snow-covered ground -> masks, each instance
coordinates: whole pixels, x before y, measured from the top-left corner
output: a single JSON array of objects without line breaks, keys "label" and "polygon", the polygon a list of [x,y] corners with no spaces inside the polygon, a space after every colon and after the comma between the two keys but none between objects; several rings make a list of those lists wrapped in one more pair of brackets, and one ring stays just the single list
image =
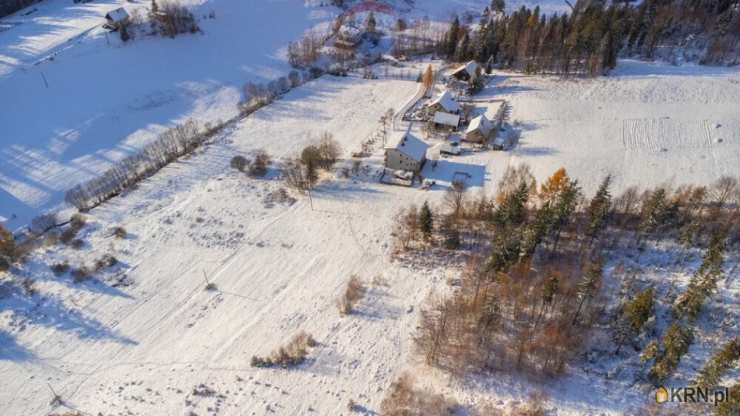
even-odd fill
[{"label": "snow-covered ground", "polygon": [[626,60],[620,62],[614,73],[606,77],[565,81],[556,77],[535,77],[512,73],[498,73],[487,89],[477,96],[475,100],[504,99],[512,105],[511,121],[520,123],[521,139],[513,151],[469,157],[487,165],[487,173],[496,183],[507,164],[528,163],[539,181],[564,166],[572,177],[577,178],[587,193],[592,193],[606,174],[613,174],[615,190],[620,191],[630,186],[677,185],[687,183],[708,184],[723,175],[740,176],[740,70],[690,65],[679,67]]},{"label": "snow-covered ground", "polygon": [[[48,0],[32,7],[38,10],[27,16],[15,15],[2,20],[13,22],[13,26],[0,33],[0,122],[3,126],[0,156],[0,217],[10,219],[11,229],[24,225],[36,214],[59,203],[65,191],[75,184],[87,180],[151,140],[166,126],[189,117],[204,121],[230,118],[236,114],[244,83],[248,81],[267,81],[286,75],[290,69],[284,54],[285,47],[308,29],[331,21],[338,9],[284,0],[262,1],[259,7],[244,1],[208,2],[192,6],[204,34],[184,35],[175,39],[140,37],[124,45],[116,33],[109,33],[100,26],[105,12],[123,5],[130,9],[145,12],[150,2],[127,3],[109,0],[75,4],[67,0]],[[216,12],[214,19],[202,18],[212,11]]]},{"label": "snow-covered ground", "polygon": [[[67,406],[89,414],[106,414],[331,415],[346,414],[349,399],[376,412],[388,385],[400,372],[411,368],[425,383],[470,405],[486,398],[505,406],[525,397],[534,385],[518,377],[501,376],[492,380],[455,380],[421,365],[411,347],[419,312],[429,294],[443,292],[460,265],[416,269],[391,260],[391,230],[396,212],[411,203],[438,203],[455,172],[468,172],[473,192],[492,194],[507,165],[527,162],[540,180],[564,166],[589,196],[606,173],[615,175],[614,194],[632,185],[710,183],[722,174],[740,176],[740,71],[733,69],[622,62],[610,77],[573,81],[500,72],[476,101],[481,112],[495,100],[508,100],[522,137],[513,151],[468,153],[426,167],[423,174],[439,183],[429,191],[378,184],[381,151],[362,161],[361,174],[347,178],[340,172],[353,164],[346,160],[310,194],[281,199],[278,190],[284,186],[273,167],[266,179],[251,179],[228,167],[231,157],[265,148],[275,159],[292,156],[326,130],[341,143],[345,159],[379,128],[378,119],[390,108],[402,108],[417,92],[418,83],[400,80],[322,77],[295,90],[221,133],[217,141],[170,165],[134,189],[89,212],[82,250],[56,244],[33,253],[26,265],[0,277],[0,412],[12,416],[47,415],[53,387]],[[13,228],[60,202],[63,191],[145,144],[167,125],[186,118],[212,119],[233,117],[245,80],[269,80],[289,71],[282,50],[306,29],[329,22],[337,10],[315,1],[235,1],[193,3],[199,17],[214,9],[217,18],[199,21],[204,33],[170,39],[146,38],[124,45],[98,27],[101,13],[124,3],[110,0],[81,4],[52,0],[35,5],[36,13],[4,19],[0,36],[0,126],[0,216]],[[580,363],[558,381],[544,386],[558,415],[623,414],[648,396],[630,382],[636,366],[633,357],[596,366]],[[318,340],[307,363],[294,370],[254,369],[249,364],[251,356],[269,354],[301,329]],[[671,247],[658,248],[631,267],[643,269],[642,279],[661,283],[660,291],[684,287],[700,253],[679,270],[672,266]],[[737,279],[728,279],[701,326],[721,330],[723,338],[737,331]],[[335,302],[349,276],[356,273],[372,287],[356,315],[341,317]],[[68,273],[55,277],[48,266],[66,260],[74,267],[91,264],[106,253],[117,257],[119,264],[78,283]],[[449,10],[477,10],[488,0],[417,0],[414,15],[446,19]],[[702,333],[677,374],[685,380],[700,365],[717,339]],[[16,284],[24,278],[32,279],[37,294],[29,295]],[[112,226],[124,226],[129,235],[123,241],[110,235]],[[217,290],[205,291],[206,280],[215,284]],[[540,2],[555,9],[562,3]],[[143,9],[147,2],[129,4]]]},{"label": "snow-covered ground", "polygon": [[[489,92],[512,101],[514,116],[526,126],[520,145],[511,152],[479,152],[442,160],[430,175],[440,183],[430,191],[378,184],[377,173],[383,161],[380,150],[362,162],[361,174],[346,179],[339,173],[328,178],[307,197],[293,193],[294,202],[275,199],[275,191],[284,186],[273,170],[266,179],[251,179],[228,167],[230,157],[263,148],[276,158],[291,156],[327,130],[341,143],[345,158],[379,127],[378,119],[389,108],[399,108],[416,94],[418,84],[409,81],[324,77],[298,88],[224,132],[216,142],[171,165],[130,192],[91,211],[81,236],[87,243],[79,250],[59,245],[41,249],[9,277],[34,279],[37,294],[31,296],[7,280],[0,287],[0,376],[4,387],[0,392],[3,414],[25,416],[48,414],[51,386],[69,407],[91,414],[174,414],[265,415],[346,414],[349,399],[375,412],[389,383],[403,371],[411,368],[423,381],[471,406],[486,397],[505,407],[527,396],[533,385],[516,377],[458,382],[420,365],[412,344],[419,311],[430,294],[441,292],[459,271],[459,264],[429,268],[411,267],[391,260],[391,233],[395,212],[411,203],[439,202],[454,171],[470,171],[472,192],[491,191],[507,163],[527,161],[541,178],[562,165],[588,189],[612,168],[619,178],[615,192],[632,183],[657,184],[678,174],[662,159],[682,152],[683,140],[666,152],[653,149],[640,155],[650,163],[664,163],[667,171],[622,164],[629,151],[607,126],[635,118],[639,114],[658,119],[665,115],[685,124],[706,118],[725,129],[737,122],[737,73],[653,76],[653,66],[627,62],[617,77],[585,81],[557,82],[553,79],[499,74]],[[649,396],[626,380],[617,382],[602,374],[616,369],[578,365],[556,383],[544,384],[559,415],[621,414]],[[312,334],[320,344],[311,350],[309,362],[293,370],[256,369],[249,366],[251,356],[268,354],[302,329]],[[737,174],[737,166],[715,162],[737,151],[737,136],[725,135],[715,159],[695,158],[694,175],[681,176],[687,181],[708,182],[721,173]],[[69,274],[55,277],[48,266],[66,260],[74,267],[92,263],[106,253],[114,255],[121,263],[77,284]],[[335,302],[351,274],[360,275],[372,288],[354,316],[341,317]],[[694,266],[666,274],[661,256],[645,278],[684,286]],[[705,359],[711,339],[697,343],[700,355],[684,364],[693,369]],[[717,302],[726,305],[738,297],[736,282]],[[129,236],[122,241],[110,235],[112,226],[125,226]],[[635,365],[632,359],[620,364],[624,374],[632,374]],[[640,168],[648,178],[627,176]],[[206,281],[216,284],[216,290],[205,291]],[[605,153],[614,148],[616,163]]]},{"label": "snow-covered ground", "polygon": [[[109,33],[101,27],[106,12],[123,5],[132,13],[146,14],[150,1],[104,0],[86,3],[74,3],[69,0],[46,0],[0,20],[0,125],[4,126],[0,140],[0,220],[12,229],[20,228],[40,213],[58,207],[67,189],[96,175],[150,141],[164,128],[184,119],[193,118],[204,122],[230,118],[236,114],[236,105],[242,97],[241,87],[248,81],[269,81],[285,75],[289,70],[285,55],[287,45],[309,29],[324,30],[340,11],[319,0],[281,0],[241,1],[184,0],[192,8],[203,33],[171,39],[140,37],[126,44],[121,42],[117,33]],[[411,9],[405,0],[389,1],[400,14],[378,18],[392,24],[397,16],[413,19],[427,17],[434,22],[447,22],[453,14],[480,12],[489,2],[485,0],[417,0]],[[566,5],[554,0],[539,1],[508,1],[509,8],[540,3],[544,10],[562,10]],[[215,19],[207,18],[212,11]]]}]

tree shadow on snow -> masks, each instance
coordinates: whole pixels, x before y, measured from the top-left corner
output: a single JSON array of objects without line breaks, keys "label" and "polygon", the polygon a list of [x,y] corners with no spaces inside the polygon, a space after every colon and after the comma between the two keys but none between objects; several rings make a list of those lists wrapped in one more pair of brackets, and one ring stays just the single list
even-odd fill
[{"label": "tree shadow on snow", "polygon": [[135,345],[135,341],[116,333],[102,323],[85,315],[78,310],[68,306],[60,299],[54,296],[34,294],[30,295],[21,288],[5,283],[4,288],[4,296],[0,301],[0,312],[9,311],[13,316],[16,325],[36,325],[55,329],[61,331],[73,333],[82,339],[108,339],[122,344]]},{"label": "tree shadow on snow", "polygon": [[[34,281],[51,281],[64,284],[68,288],[87,291],[87,292],[129,299],[133,299],[133,297],[125,292],[114,286],[107,283],[99,277],[100,273],[112,273],[116,271],[124,270],[128,265],[120,261],[113,268],[109,268],[96,273],[91,273],[91,275],[81,280],[77,280],[71,275],[71,270],[57,276],[49,269],[49,265],[38,260],[30,260],[27,265],[31,270],[42,270],[44,271],[34,273]],[[82,265],[71,265],[73,268]],[[93,265],[87,265],[88,268]]]},{"label": "tree shadow on snow", "polygon": [[0,361],[13,361],[18,362],[31,361],[35,359],[35,356],[30,351],[19,345],[14,337],[5,331],[0,330]]}]

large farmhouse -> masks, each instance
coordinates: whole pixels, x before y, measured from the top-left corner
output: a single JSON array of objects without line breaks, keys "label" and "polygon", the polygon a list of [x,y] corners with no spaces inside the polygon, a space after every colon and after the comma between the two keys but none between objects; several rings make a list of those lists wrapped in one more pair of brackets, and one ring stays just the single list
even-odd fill
[{"label": "large farmhouse", "polygon": [[425,162],[428,146],[425,142],[408,132],[396,132],[391,137],[385,148],[385,164],[387,168],[395,170],[401,170],[419,172]]}]

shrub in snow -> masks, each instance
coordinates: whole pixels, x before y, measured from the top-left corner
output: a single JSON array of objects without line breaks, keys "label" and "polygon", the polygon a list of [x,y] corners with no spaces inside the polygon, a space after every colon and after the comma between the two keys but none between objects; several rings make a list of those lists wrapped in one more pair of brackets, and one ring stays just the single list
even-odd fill
[{"label": "shrub in snow", "polygon": [[0,271],[6,271],[14,261],[17,255],[17,249],[14,237],[1,223],[0,226]]},{"label": "shrub in snow", "polygon": [[309,73],[310,79],[314,79],[318,78],[324,74],[324,70],[321,68],[317,67],[313,67],[309,68],[308,75]]},{"label": "shrub in snow", "polygon": [[254,161],[249,167],[248,172],[250,176],[256,177],[260,177],[264,176],[267,172],[267,168],[271,161],[269,154],[261,149],[256,152]]},{"label": "shrub in snow", "polygon": [[81,267],[74,269],[71,273],[73,277],[75,282],[80,282],[90,277],[91,273],[91,271],[85,266],[81,266]]},{"label": "shrub in snow", "polygon": [[268,357],[252,356],[250,366],[263,368],[279,366],[283,368],[287,368],[299,365],[304,362],[308,354],[308,348],[317,346],[317,343],[312,336],[304,331],[297,334],[285,345],[272,352],[272,354]]},{"label": "shrub in snow", "polygon": [[71,241],[69,245],[73,248],[78,250],[83,248],[85,243],[84,244],[84,240],[80,239],[75,239]]},{"label": "shrub in snow", "polygon": [[365,296],[366,288],[357,275],[352,275],[342,295],[337,302],[340,313],[344,315],[352,314],[357,303]]},{"label": "shrub in snow", "polygon": [[64,230],[60,236],[60,240],[65,244],[71,244],[75,239],[78,233],[81,229],[85,225],[86,221],[85,217],[80,214],[74,214],[70,219],[68,228]]},{"label": "shrub in snow", "polygon": [[403,373],[397,380],[392,383],[381,403],[381,414],[385,416],[421,415],[428,416],[447,416],[454,413],[454,408],[458,406],[455,402],[442,396],[425,389],[419,389],[414,386],[415,380],[407,373]]},{"label": "shrub in snow", "polygon": [[124,239],[126,238],[128,234],[125,228],[121,226],[117,226],[112,229],[112,235],[120,239]]},{"label": "shrub in snow", "polygon": [[34,280],[30,278],[26,278],[22,280],[21,285],[24,290],[28,296],[32,296],[37,293],[37,291],[35,287],[35,280]]},{"label": "shrub in snow", "polygon": [[231,167],[240,171],[243,172],[248,163],[248,160],[244,157],[240,155],[237,155],[232,158],[230,162]]},{"label": "shrub in snow", "polygon": [[55,275],[59,276],[67,272],[70,268],[70,267],[67,261],[60,263],[56,263],[50,266],[50,268]]},{"label": "shrub in snow", "polygon": [[295,70],[291,70],[288,75],[288,79],[292,88],[294,88],[300,85],[301,83],[301,76],[299,72]]},{"label": "shrub in snow", "polygon": [[315,175],[309,175],[309,168],[303,164],[303,162],[299,159],[292,159],[285,162],[282,169],[281,174],[282,177],[289,186],[295,189],[302,191],[310,188],[315,180]]},{"label": "shrub in snow", "polygon": [[110,254],[105,254],[100,258],[95,261],[95,265],[93,271],[96,272],[106,268],[114,266],[118,263],[118,259]]},{"label": "shrub in snow", "polygon": [[69,224],[70,228],[74,229],[78,231],[86,224],[86,218],[82,215],[78,213],[72,216]]}]

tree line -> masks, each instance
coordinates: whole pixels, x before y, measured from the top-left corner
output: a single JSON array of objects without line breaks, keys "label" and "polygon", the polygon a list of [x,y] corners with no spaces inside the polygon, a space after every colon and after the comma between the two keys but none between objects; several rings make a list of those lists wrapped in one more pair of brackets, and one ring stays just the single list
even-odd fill
[{"label": "tree line", "polygon": [[480,25],[475,29],[462,25],[456,16],[449,29],[437,42],[437,52],[448,59],[459,62],[474,59],[482,63],[533,73],[599,76],[615,67],[618,56],[635,56],[647,59],[655,58],[658,48],[695,47],[705,50],[700,62],[707,64],[738,63],[738,42],[740,38],[740,2],[736,0],[645,0],[636,5],[626,1],[578,0],[570,13],[546,15],[537,7],[533,9],[524,6],[510,14],[505,14],[503,0],[495,0],[484,10]]},{"label": "tree line", "polygon": [[[466,249],[469,258],[453,295],[434,299],[422,312],[416,344],[428,363],[455,372],[517,370],[540,376],[559,375],[583,347],[593,325],[608,327],[614,336],[617,355],[625,343],[643,351],[644,377],[659,384],[672,374],[693,340],[693,324],[717,288],[717,283],[726,275],[723,266],[726,252],[740,243],[739,213],[740,189],[736,178],[723,177],[710,186],[681,186],[674,189],[663,186],[645,190],[629,188],[615,198],[610,191],[612,177],[606,176],[591,199],[584,196],[577,180],[570,178],[565,169],[559,169],[539,186],[525,164],[507,169],[495,198],[469,196],[463,184],[454,184],[447,192],[440,207],[412,206],[401,211],[394,232],[397,254],[410,257],[418,250],[420,259],[450,255],[451,250]],[[704,252],[703,260],[686,289],[671,304],[672,315],[664,331],[658,334],[648,322],[655,320],[656,289],[648,285],[632,290],[610,307],[615,294],[601,288],[606,262],[625,251],[644,253],[649,245],[668,238],[677,247],[676,258],[683,262],[698,247]],[[725,370],[719,358],[715,358],[701,374],[702,383],[712,382]],[[718,353],[722,357],[735,355],[734,345]]]},{"label": "tree line", "polygon": [[65,192],[65,201],[71,205],[82,211],[88,210],[117,195],[127,188],[144,179],[149,177],[179,157],[191,152],[202,144],[224,125],[223,123],[213,127],[209,124],[203,131],[193,119],[169,129],[160,134],[155,141],[147,145],[140,151],[117,162],[99,176],[77,185]]}]

